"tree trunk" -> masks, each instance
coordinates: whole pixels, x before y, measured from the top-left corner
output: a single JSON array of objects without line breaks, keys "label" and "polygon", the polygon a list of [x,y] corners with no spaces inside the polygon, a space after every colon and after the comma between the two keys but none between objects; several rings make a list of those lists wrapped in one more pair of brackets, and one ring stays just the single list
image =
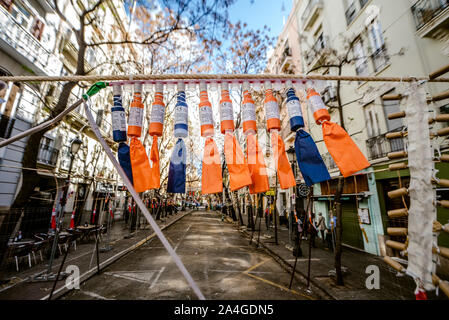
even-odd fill
[{"label": "tree trunk", "polygon": [[341,269],[342,242],[342,235],[343,231],[342,224],[342,208],[340,200],[343,190],[344,182],[344,178],[339,177],[338,182],[337,189],[335,197],[336,215],[337,219],[336,226],[336,231],[334,263],[335,264],[336,276],[337,285],[343,286],[344,284],[343,277]]}]

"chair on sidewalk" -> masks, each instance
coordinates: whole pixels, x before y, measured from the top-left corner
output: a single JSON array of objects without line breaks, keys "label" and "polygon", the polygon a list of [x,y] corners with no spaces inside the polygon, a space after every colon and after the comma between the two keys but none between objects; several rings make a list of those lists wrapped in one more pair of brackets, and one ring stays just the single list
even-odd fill
[{"label": "chair on sidewalk", "polygon": [[32,244],[31,252],[33,256],[35,264],[37,264],[36,257],[36,252],[38,252],[42,263],[43,259],[42,251],[47,245],[48,247],[48,240],[41,240],[43,241],[38,241]]},{"label": "chair on sidewalk", "polygon": [[74,247],[75,251],[77,250],[77,240],[80,239],[83,233],[83,232],[76,230],[67,230],[70,234],[71,232],[70,240],[69,240]]},{"label": "chair on sidewalk", "polygon": [[68,244],[68,242],[70,238],[70,236],[66,235],[59,235],[58,240],[58,247],[60,255],[62,255],[62,254],[61,246],[64,246],[65,250],[67,250]]},{"label": "chair on sidewalk", "polygon": [[30,269],[31,267],[31,254],[32,248],[34,244],[32,243],[30,244],[18,245],[14,245],[12,248],[11,256],[14,257],[16,266],[16,270],[19,271],[19,259],[24,257],[28,257],[28,262]]}]

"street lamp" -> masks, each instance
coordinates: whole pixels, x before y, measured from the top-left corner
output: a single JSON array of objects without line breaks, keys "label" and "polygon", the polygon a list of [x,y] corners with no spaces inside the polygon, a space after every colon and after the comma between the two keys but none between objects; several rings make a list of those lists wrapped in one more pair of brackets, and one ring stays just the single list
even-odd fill
[{"label": "street lamp", "polygon": [[82,140],[77,137],[73,139],[71,143],[70,150],[71,155],[75,156],[78,152],[81,146],[82,142]]}]

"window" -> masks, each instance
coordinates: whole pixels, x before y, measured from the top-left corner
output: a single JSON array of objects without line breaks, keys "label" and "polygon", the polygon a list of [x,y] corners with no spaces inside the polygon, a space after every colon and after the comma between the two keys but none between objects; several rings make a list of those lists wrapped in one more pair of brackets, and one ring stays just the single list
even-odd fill
[{"label": "window", "polygon": [[366,75],[368,74],[368,70],[367,59],[364,50],[362,41],[359,39],[354,43],[353,50],[355,66],[357,75]]},{"label": "window", "polygon": [[369,38],[372,51],[372,58],[375,72],[379,71],[389,63],[389,60],[382,33],[380,22],[378,19],[375,19],[368,28],[368,38]]},{"label": "window", "polygon": [[351,1],[349,5],[347,7],[345,14],[347,22],[347,26],[348,25],[353,21],[356,16],[357,12],[357,7],[355,2],[353,1]]},{"label": "window", "polygon": [[367,129],[369,137],[375,137],[379,135],[380,135],[380,128],[378,118],[376,113],[374,109],[375,105],[371,103],[366,106],[365,107],[365,114],[367,126]]},{"label": "window", "polygon": [[[388,115],[394,113],[400,112],[400,108],[399,101],[386,101],[382,100],[382,103],[388,131],[394,131],[399,129],[403,127],[403,122],[401,118],[392,120],[388,119]],[[394,90],[389,92],[387,93],[389,94],[394,94]]]},{"label": "window", "polygon": [[359,0],[360,4],[361,9],[362,8],[367,4],[369,0]]}]

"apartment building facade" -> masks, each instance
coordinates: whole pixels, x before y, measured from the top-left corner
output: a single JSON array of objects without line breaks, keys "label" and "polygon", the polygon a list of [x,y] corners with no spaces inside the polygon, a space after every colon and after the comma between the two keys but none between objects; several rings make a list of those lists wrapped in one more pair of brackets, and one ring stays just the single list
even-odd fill
[{"label": "apartment building facade", "polygon": [[[393,1],[379,0],[347,0],[329,1],[311,0],[307,1],[295,0],[294,4],[300,41],[301,59],[295,63],[301,64],[304,73],[310,72],[328,74],[383,76],[424,76],[448,63],[449,3],[445,0],[422,0],[418,1],[404,0]],[[343,243],[374,254],[380,254],[387,227],[406,226],[407,219],[389,219],[386,212],[404,206],[387,198],[387,192],[409,183],[409,170],[402,170],[400,182],[396,173],[385,170],[391,162],[386,155],[390,152],[405,150],[407,143],[404,139],[387,140],[385,136],[388,132],[403,130],[405,124],[402,119],[388,120],[388,114],[401,110],[400,101],[383,101],[382,96],[400,91],[404,84],[392,83],[342,82],[340,94],[345,128],[373,166],[354,176],[346,179],[343,197]],[[314,186],[314,211],[324,213],[328,226],[336,184],[334,180]],[[322,138],[321,128],[314,123],[312,114],[308,109],[305,114],[308,119],[309,129],[332,176],[338,176],[339,172],[327,151]],[[337,82],[329,82],[322,94],[327,106],[337,106]],[[430,96],[448,89],[444,84],[424,83],[426,89]],[[447,113],[447,100],[429,105],[434,114]],[[438,220],[446,222],[449,218],[449,213],[444,209],[438,208]],[[340,123],[340,115],[336,109],[330,108],[332,121]],[[438,163],[439,177],[444,177],[449,169],[442,163]],[[437,196],[445,200],[447,191],[440,187],[437,191]],[[431,131],[435,131],[446,124],[434,124]],[[439,237],[443,244],[449,243],[448,237]],[[359,214],[365,218],[365,223],[359,224]],[[443,153],[448,146],[443,141],[441,147]]]},{"label": "apartment building facade", "polygon": [[[54,206],[58,209],[63,186],[66,182],[70,163],[70,143],[76,136],[84,142],[73,163],[71,183],[68,190],[68,201],[65,208],[65,213],[75,211],[77,222],[91,221],[92,210],[106,209],[104,200],[111,195],[122,195],[113,186],[120,183],[114,169],[89,128],[83,107],[79,107],[62,121],[59,126],[47,132],[41,141],[37,161],[39,180],[38,186],[31,198],[28,210],[35,228],[44,230],[48,228],[52,210]],[[38,0],[24,1],[20,0],[10,1],[2,0],[0,4],[0,71],[2,75],[66,75],[75,73],[78,50],[76,39],[70,29],[57,15],[52,1]],[[63,84],[54,82],[29,85],[18,83],[8,83],[8,87],[0,93],[2,98],[0,132],[2,138],[7,138],[27,129],[45,119],[58,100]],[[0,208],[4,215],[9,213],[9,209],[21,186],[22,158],[27,139],[25,138],[0,150]],[[125,27],[127,18],[124,6],[122,1],[109,0],[99,10],[96,24],[87,35],[92,42],[115,37],[121,32],[126,32]],[[90,107],[104,136],[111,137],[111,126],[109,107],[112,102],[112,93],[107,90],[96,97],[96,104]],[[92,47],[87,50],[85,58],[85,69],[100,73],[110,73],[119,71],[105,60],[108,55],[106,48]],[[68,16],[76,16],[69,1],[59,2],[62,12]],[[84,90],[76,86],[72,91],[68,105],[79,99]],[[120,48],[123,58],[136,54],[132,47]],[[113,140],[108,137],[108,143],[114,148]],[[123,203],[117,203],[117,209],[123,208]],[[71,215],[66,215],[65,219],[69,220]]]}]

